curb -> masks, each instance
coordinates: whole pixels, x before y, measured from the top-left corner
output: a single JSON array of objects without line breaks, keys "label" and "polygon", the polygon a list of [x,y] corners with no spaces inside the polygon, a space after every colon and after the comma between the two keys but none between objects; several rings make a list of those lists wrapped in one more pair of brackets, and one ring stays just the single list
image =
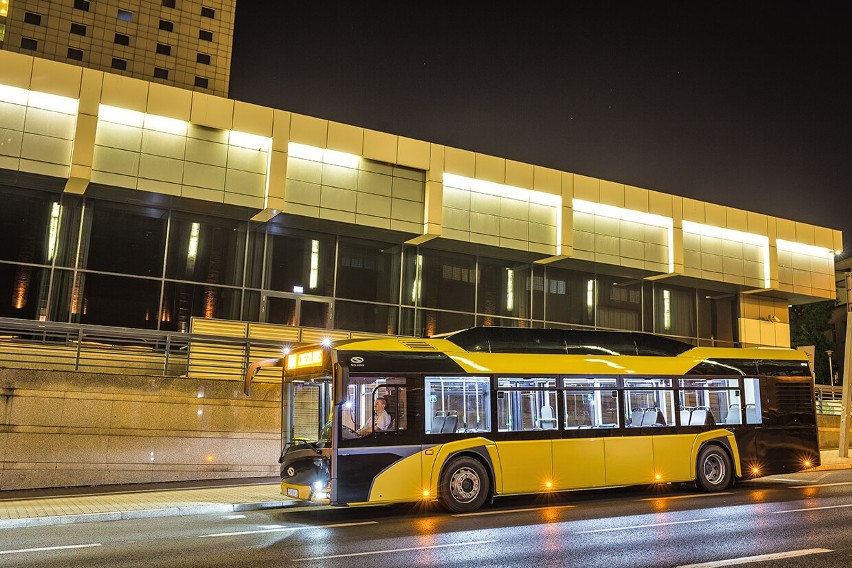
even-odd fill
[{"label": "curb", "polygon": [[821,465],[817,467],[809,469],[803,471],[828,471],[837,470],[852,469],[852,463],[846,463],[842,464],[829,464]]},{"label": "curb", "polygon": [[230,504],[220,504],[140,510],[121,511],[22,518],[0,520],[0,529],[7,528],[25,528],[45,526],[66,525],[70,524],[152,518],[252,511],[279,508],[285,508],[286,501],[268,501],[266,502]]}]

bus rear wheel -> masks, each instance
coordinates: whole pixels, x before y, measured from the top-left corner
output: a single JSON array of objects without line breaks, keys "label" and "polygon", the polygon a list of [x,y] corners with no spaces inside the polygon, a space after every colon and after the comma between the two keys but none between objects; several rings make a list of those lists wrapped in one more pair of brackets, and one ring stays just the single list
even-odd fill
[{"label": "bus rear wheel", "polygon": [[484,466],[477,460],[470,457],[463,456],[451,460],[445,467],[440,479],[439,493],[438,498],[443,507],[454,513],[462,513],[475,511],[483,505],[490,491],[490,481]]},{"label": "bus rear wheel", "polygon": [[732,470],[732,463],[727,453],[719,446],[710,444],[703,447],[699,453],[697,462],[696,479],[696,485],[699,489],[709,492],[721,491],[727,488],[731,483],[733,475]]}]

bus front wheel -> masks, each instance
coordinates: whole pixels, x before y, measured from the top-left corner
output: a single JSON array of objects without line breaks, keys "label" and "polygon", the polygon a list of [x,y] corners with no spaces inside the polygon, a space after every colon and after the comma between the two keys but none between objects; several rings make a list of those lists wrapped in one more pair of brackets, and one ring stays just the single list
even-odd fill
[{"label": "bus front wheel", "polygon": [[470,457],[463,456],[451,460],[445,467],[440,479],[439,500],[446,509],[454,513],[462,513],[475,511],[481,507],[489,494],[490,482],[488,475],[483,465],[477,460]]},{"label": "bus front wheel", "polygon": [[696,486],[700,489],[709,492],[721,491],[727,488],[731,484],[732,476],[732,463],[727,453],[719,446],[710,444],[703,447],[698,456],[696,476]]}]

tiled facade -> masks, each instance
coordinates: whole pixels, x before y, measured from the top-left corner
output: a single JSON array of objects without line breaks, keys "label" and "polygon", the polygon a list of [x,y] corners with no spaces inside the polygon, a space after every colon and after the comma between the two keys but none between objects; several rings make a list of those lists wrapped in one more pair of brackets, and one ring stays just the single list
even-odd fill
[{"label": "tiled facade", "polygon": [[[474,307],[448,307],[445,293],[434,308],[487,314],[483,323],[498,321],[508,313],[516,325],[548,325],[550,318],[535,305],[537,294],[564,294],[567,280],[551,279],[542,270],[577,270],[598,275],[588,283],[589,318],[555,320],[562,323],[666,331],[670,328],[647,324],[651,319],[663,321],[681,300],[666,285],[692,289],[691,310],[713,290],[736,299],[735,342],[745,345],[789,345],[788,304],[835,298],[833,251],[842,248],[840,231],[450,147],[118,75],[9,52],[0,52],[0,127],[5,133],[0,145],[0,169],[61,179],[66,194],[85,195],[91,186],[107,192],[112,188],[242,208],[244,219],[262,224],[273,219],[293,219],[303,226],[325,222],[323,230],[386,231],[386,240],[406,250],[420,246],[460,252],[485,251],[490,258],[524,258],[531,268],[493,268],[492,278],[504,280],[503,289]],[[429,272],[419,266],[429,249],[404,263],[413,276],[388,275],[404,289],[384,302],[401,311],[418,309],[423,296],[419,287],[431,277],[460,286],[481,284],[487,262],[477,260],[476,276],[463,263]],[[592,317],[592,303],[602,298],[611,303],[609,319]],[[526,294],[525,303],[505,300],[507,294]],[[583,306],[586,310],[586,280],[582,280]]]},{"label": "tiled facade", "polygon": [[52,0],[6,0],[7,15],[0,14],[0,27],[6,26],[0,44],[3,49],[149,81],[227,97],[236,0]]}]

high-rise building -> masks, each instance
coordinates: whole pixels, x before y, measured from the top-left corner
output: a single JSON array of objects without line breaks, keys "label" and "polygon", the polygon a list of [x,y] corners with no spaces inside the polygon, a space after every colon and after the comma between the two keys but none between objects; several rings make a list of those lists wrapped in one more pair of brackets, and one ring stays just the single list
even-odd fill
[{"label": "high-rise building", "polygon": [[236,0],[0,0],[0,45],[3,49],[191,90],[227,97]]}]

